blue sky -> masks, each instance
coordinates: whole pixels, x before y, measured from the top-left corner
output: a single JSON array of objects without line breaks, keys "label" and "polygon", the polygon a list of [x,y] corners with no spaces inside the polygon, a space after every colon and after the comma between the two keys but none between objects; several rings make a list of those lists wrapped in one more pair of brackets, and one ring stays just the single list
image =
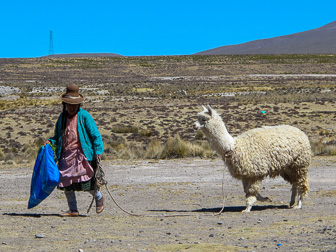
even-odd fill
[{"label": "blue sky", "polygon": [[0,2],[0,58],[27,57],[38,57],[48,55],[49,51],[49,33],[53,31],[53,45],[55,54],[70,53],[115,53],[127,56],[168,55],[186,55],[222,46],[242,43],[254,40],[275,37],[317,28],[336,20],[336,0],[319,1],[303,0],[274,0],[248,1],[236,0],[200,1],[196,0],[190,1],[176,0],[162,1],[102,0],[90,1],[84,0],[80,1],[74,0],[43,1],[12,0]]}]

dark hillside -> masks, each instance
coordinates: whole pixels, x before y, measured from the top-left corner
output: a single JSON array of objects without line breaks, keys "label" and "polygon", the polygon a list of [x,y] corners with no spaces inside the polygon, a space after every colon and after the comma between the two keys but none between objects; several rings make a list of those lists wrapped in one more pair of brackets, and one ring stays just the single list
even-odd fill
[{"label": "dark hillside", "polygon": [[224,46],[196,53],[196,55],[214,55],[237,54],[336,54],[336,21],[335,21],[319,28],[298,33],[267,39],[263,39],[252,41],[246,43],[235,45]]}]

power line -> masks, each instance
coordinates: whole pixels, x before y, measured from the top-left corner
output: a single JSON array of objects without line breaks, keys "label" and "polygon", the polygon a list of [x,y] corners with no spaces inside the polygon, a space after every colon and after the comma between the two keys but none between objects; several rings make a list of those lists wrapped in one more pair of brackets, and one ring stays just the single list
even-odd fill
[{"label": "power line", "polygon": [[50,30],[50,34],[49,49],[49,55],[54,55],[53,44],[52,30],[51,32]]}]

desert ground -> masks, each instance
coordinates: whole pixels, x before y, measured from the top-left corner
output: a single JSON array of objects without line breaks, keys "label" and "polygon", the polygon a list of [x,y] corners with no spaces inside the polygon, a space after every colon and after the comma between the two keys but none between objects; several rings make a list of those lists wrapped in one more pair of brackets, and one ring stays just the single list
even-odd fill
[{"label": "desert ground", "polygon": [[[58,214],[67,209],[66,199],[62,191],[56,190],[48,198],[35,208],[27,211],[27,204],[31,174],[29,167],[21,168],[10,167],[1,169],[0,176],[5,183],[1,183],[1,238],[0,251],[189,251],[336,251],[336,217],[335,213],[336,171],[335,167],[336,159],[332,158],[314,158],[309,175],[311,192],[304,202],[302,210],[288,209],[290,194],[290,186],[281,179],[268,179],[264,181],[261,193],[271,198],[271,203],[256,203],[250,213],[241,213],[245,206],[245,200],[241,183],[231,178],[220,159],[207,160],[203,159],[190,159],[147,161],[105,161],[103,165],[109,182],[108,188],[114,198],[123,209],[131,213],[146,216],[132,216],[125,213],[114,204],[105,188],[101,191],[106,197],[106,208],[100,216],[95,213],[94,206],[87,216],[86,213],[92,197],[87,193],[78,193],[77,197],[81,216],[73,218],[58,217]],[[225,207],[222,215],[216,215],[223,205],[222,182],[224,176],[224,198]]]},{"label": "desert ground", "polygon": [[[335,251],[336,221],[335,209],[336,183],[335,155],[336,95],[336,55],[252,55],[248,56],[186,56],[152,57],[70,58],[0,59],[0,214],[0,251],[274,251]],[[220,113],[230,133],[235,136],[247,130],[265,125],[289,124],[301,129],[309,136],[312,147],[312,163],[309,174],[311,192],[304,202],[301,210],[287,209],[290,195],[290,186],[280,178],[264,180],[261,194],[272,198],[272,203],[256,203],[251,213],[243,214],[245,202],[241,182],[231,178],[219,157],[212,151],[203,135],[192,128],[201,106],[209,104]],[[110,198],[106,190],[102,190],[106,198],[106,208],[101,215],[96,215],[93,207],[90,213],[85,214],[91,200],[90,194],[78,193],[78,199],[81,216],[76,218],[63,218],[58,215],[67,208],[64,195],[56,189],[48,198],[35,208],[27,210],[32,172],[37,152],[42,142],[52,135],[57,118],[62,109],[59,98],[68,83],[77,83],[86,99],[82,107],[90,112],[96,121],[104,141],[103,166],[106,172],[109,190],[120,205],[128,211],[146,216],[132,216],[119,209]],[[215,215],[222,207],[223,195],[225,207],[222,215]]]}]

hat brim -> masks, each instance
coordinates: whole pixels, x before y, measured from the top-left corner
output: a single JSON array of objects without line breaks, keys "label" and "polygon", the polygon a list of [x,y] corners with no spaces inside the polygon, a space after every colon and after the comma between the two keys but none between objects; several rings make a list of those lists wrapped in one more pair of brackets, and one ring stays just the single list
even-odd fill
[{"label": "hat brim", "polygon": [[79,93],[79,97],[72,97],[65,95],[67,94],[62,94],[61,96],[61,100],[66,103],[71,104],[80,104],[84,101],[84,97],[80,94]]}]

